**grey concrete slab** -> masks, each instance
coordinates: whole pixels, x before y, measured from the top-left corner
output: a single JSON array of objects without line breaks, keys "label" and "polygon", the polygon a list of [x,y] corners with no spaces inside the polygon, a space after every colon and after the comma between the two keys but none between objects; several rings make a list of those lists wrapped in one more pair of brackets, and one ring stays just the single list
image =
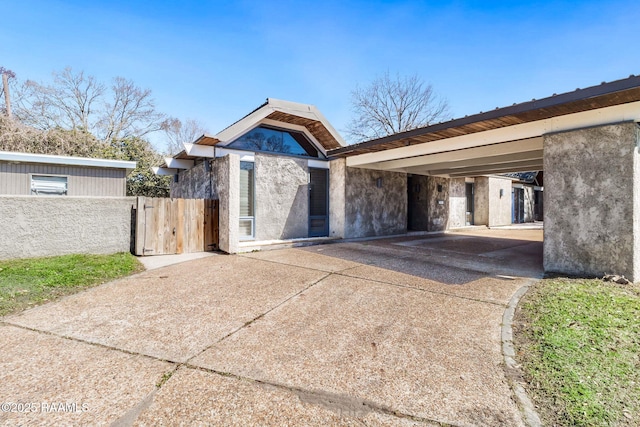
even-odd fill
[{"label": "grey concrete slab", "polygon": [[177,254],[169,255],[160,255],[139,257],[137,258],[144,266],[146,270],[151,270],[171,265],[193,260],[213,256],[221,256],[222,254],[218,252],[198,252],[196,253]]},{"label": "grey concrete slab", "polygon": [[113,282],[7,318],[6,322],[101,344],[172,361],[184,362],[218,340],[271,309],[323,277],[326,273],[268,262],[236,256],[215,256],[141,273],[133,277]]},{"label": "grey concrete slab", "polygon": [[194,365],[240,376],[315,392],[320,391],[372,401],[374,405],[391,408],[405,414],[441,422],[466,425],[522,425],[520,416],[503,373],[499,326],[505,307],[460,298],[337,275],[332,275],[247,327],[214,346],[190,362]]},{"label": "grey concrete slab", "polygon": [[322,255],[322,252],[326,246],[315,246],[316,249],[312,255],[308,251],[293,248],[289,249],[263,251],[244,254],[242,256],[279,263],[330,272],[334,272],[344,270],[358,266],[358,263],[334,257]]},{"label": "grey concrete slab", "polygon": [[27,425],[108,425],[115,421],[154,391],[163,374],[175,368],[172,364],[137,355],[129,354],[12,326],[0,325],[0,403],[2,407],[0,414],[0,426]]},{"label": "grey concrete slab", "polygon": [[322,401],[294,390],[262,384],[249,380],[227,377],[205,371],[186,368],[180,368],[163,386],[155,396],[150,406],[139,416],[134,425],[141,426],[175,425],[177,421],[182,425],[249,426],[363,426],[428,426],[433,424],[418,422],[375,412],[351,403]]},{"label": "grey concrete slab", "polygon": [[[452,241],[479,241],[475,248],[443,249],[436,245],[397,245],[401,242],[427,238],[420,236],[344,243],[233,256],[218,255],[164,267],[112,282],[3,319],[0,325],[0,398],[86,399],[95,412],[72,420],[63,414],[30,419],[7,415],[0,424],[66,424],[169,425],[430,425],[436,423],[470,426],[521,426],[522,422],[504,374],[500,342],[500,326],[507,301],[525,279],[501,279],[495,275],[512,271],[521,257],[538,256],[537,233],[526,238],[514,230],[473,230]],[[159,390],[154,387],[163,373],[176,366],[166,360],[186,363]],[[495,232],[501,238],[496,244],[482,241]],[[527,244],[515,245],[508,239],[530,240]],[[448,235],[435,237],[446,243]],[[535,274],[536,260],[529,266]],[[100,403],[93,396],[106,396]]]}]

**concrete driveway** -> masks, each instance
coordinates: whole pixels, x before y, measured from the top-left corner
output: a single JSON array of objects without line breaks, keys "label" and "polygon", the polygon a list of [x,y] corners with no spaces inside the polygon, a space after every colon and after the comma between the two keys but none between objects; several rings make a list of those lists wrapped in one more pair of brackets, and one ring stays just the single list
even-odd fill
[{"label": "concrete driveway", "polygon": [[0,404],[0,424],[67,425],[297,425],[392,426],[455,425],[518,426],[523,425],[504,371],[500,337],[501,322],[506,305],[516,290],[541,274],[542,232],[538,230],[473,230],[441,236],[417,236],[268,251],[235,256],[213,256],[144,272],[2,319],[0,326]]}]

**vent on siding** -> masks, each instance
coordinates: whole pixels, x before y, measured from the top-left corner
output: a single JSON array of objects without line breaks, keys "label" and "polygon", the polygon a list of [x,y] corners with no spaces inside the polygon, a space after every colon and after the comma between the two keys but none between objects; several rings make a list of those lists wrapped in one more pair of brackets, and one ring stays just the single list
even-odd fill
[{"label": "vent on siding", "polygon": [[48,195],[67,195],[67,177],[38,175],[32,175],[31,182],[31,193],[37,195],[41,194]]}]

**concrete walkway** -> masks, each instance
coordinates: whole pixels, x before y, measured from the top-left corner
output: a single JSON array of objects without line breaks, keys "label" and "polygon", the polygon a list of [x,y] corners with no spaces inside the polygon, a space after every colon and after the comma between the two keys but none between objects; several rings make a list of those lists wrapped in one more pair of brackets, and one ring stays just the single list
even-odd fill
[{"label": "concrete walkway", "polygon": [[160,268],[117,281],[2,319],[0,330],[0,402],[12,403],[0,412],[0,425],[30,424],[65,425],[194,425],[408,426],[441,425],[522,426],[523,422],[504,372],[499,328],[509,298],[524,284],[540,273],[533,260],[524,262],[525,268],[515,271],[525,253],[535,258],[541,250],[541,232],[507,230],[498,232],[476,231],[435,236],[343,243],[232,256],[213,256]]}]

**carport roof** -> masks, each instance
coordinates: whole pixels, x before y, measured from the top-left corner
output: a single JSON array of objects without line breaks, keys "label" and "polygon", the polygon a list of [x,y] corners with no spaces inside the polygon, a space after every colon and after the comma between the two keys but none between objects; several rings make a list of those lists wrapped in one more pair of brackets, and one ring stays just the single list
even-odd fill
[{"label": "carport roof", "polygon": [[640,101],[640,76],[632,75],[628,78],[573,91],[537,100],[530,101],[469,116],[412,130],[328,151],[328,156],[332,158],[350,157],[358,155],[414,145],[492,130],[577,113]]}]

